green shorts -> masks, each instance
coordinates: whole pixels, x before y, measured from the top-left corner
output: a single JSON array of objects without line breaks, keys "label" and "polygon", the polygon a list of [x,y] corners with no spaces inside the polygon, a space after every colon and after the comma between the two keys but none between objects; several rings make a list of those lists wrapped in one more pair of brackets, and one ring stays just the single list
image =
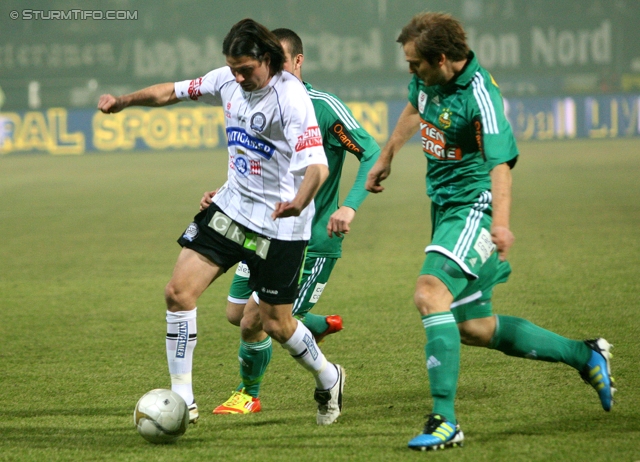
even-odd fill
[{"label": "green shorts", "polygon": [[491,300],[494,287],[499,284],[507,281],[511,271],[511,267],[509,263],[500,261],[496,252],[494,253],[486,263],[481,268],[477,278],[468,282],[465,288],[454,300],[451,306],[451,310],[455,318],[457,323],[463,322],[468,320],[492,316],[492,307]]},{"label": "green shorts", "polygon": [[495,248],[491,238],[491,193],[487,191],[481,193],[475,203],[451,206],[439,206],[432,203],[431,209],[432,231],[431,243],[426,247],[425,252],[437,252],[453,260],[462,271],[471,278],[475,279],[480,269],[494,252]]},{"label": "green shorts", "polygon": [[229,290],[228,301],[238,304],[246,304],[251,296],[252,291],[249,287],[249,282],[250,272],[246,263],[243,261],[238,264]]},{"label": "green shorts", "polygon": [[303,316],[313,308],[321,296],[333,269],[337,262],[337,258],[321,257],[308,256],[305,260],[299,294],[293,306],[292,313],[295,316]]},{"label": "green shorts", "polygon": [[434,275],[445,284],[454,297],[452,310],[457,322],[491,315],[491,297],[494,286],[507,280],[511,271],[510,264],[499,260],[490,234],[491,220],[491,193],[487,191],[480,194],[476,202],[468,205],[450,206],[442,207],[432,203],[431,215],[433,230],[431,243],[425,248],[426,256],[420,275]]},{"label": "green shorts", "polygon": [[[332,271],[338,258],[318,257],[307,255],[304,264],[298,295],[293,305],[292,314],[302,316],[312,309],[319,299],[323,292]],[[245,263],[241,262],[237,268],[229,291],[228,300],[233,303],[240,304],[246,304],[252,292],[248,285],[250,272]]]}]

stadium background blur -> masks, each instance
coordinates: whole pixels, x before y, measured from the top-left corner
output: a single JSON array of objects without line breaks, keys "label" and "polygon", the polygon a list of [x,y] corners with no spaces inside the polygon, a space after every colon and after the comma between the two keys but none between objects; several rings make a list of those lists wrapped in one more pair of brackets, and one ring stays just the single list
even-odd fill
[{"label": "stadium background blur", "polygon": [[[195,78],[225,63],[220,44],[232,24],[248,15],[272,28],[289,27],[299,32],[305,44],[304,77],[316,87],[334,93],[348,102],[359,121],[383,144],[405,101],[408,74],[400,46],[395,41],[400,29],[414,13],[424,10],[451,12],[465,24],[471,48],[477,53],[481,64],[492,72],[506,98],[506,110],[518,139],[613,138],[639,135],[640,95],[640,2],[633,0],[459,0],[455,1],[379,0],[351,0],[312,2],[298,0],[193,2],[182,0],[139,1],[119,0],[85,2],[32,0],[5,0],[0,7],[0,74],[2,123],[0,153],[43,152],[62,154],[138,149],[178,149],[223,147],[224,141],[222,110],[195,105],[175,109],[135,110],[116,117],[104,117],[94,111],[100,93],[124,94],[154,83]],[[104,19],[109,12],[115,19]]]}]

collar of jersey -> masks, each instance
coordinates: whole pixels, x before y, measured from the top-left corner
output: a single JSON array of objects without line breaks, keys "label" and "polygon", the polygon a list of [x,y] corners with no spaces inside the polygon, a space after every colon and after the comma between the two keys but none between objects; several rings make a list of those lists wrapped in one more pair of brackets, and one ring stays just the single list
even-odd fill
[{"label": "collar of jersey", "polygon": [[461,73],[455,80],[453,84],[460,87],[467,87],[471,82],[475,74],[479,68],[479,64],[476,57],[474,52],[470,50],[467,62],[464,67]]}]

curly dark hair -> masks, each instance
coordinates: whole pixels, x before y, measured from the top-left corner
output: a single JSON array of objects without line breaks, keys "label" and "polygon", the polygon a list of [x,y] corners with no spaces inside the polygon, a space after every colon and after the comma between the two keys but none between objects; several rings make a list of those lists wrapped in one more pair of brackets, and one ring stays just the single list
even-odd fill
[{"label": "curly dark hair", "polygon": [[284,51],[279,41],[274,34],[265,27],[252,19],[247,18],[240,21],[234,25],[224,39],[222,51],[224,55],[233,57],[248,56],[262,62],[268,56],[271,75],[275,75],[283,69],[283,65],[285,60]]},{"label": "curly dark hair", "polygon": [[418,54],[430,64],[435,65],[443,54],[451,61],[460,61],[466,59],[469,53],[469,48],[466,42],[466,34],[460,22],[454,18],[450,14],[426,12],[415,15],[402,30],[396,41],[403,45],[414,40]]}]

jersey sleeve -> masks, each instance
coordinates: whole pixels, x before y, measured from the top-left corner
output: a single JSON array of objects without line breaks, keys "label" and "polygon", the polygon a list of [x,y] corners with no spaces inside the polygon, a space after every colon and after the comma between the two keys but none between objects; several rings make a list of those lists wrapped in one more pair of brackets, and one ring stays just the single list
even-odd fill
[{"label": "jersey sleeve", "polygon": [[348,107],[340,100],[331,94],[314,91],[312,99],[321,130],[324,135],[324,141],[334,147],[351,153],[357,157],[360,163],[355,181],[343,203],[356,211],[369,194],[365,187],[367,176],[369,171],[380,155],[380,148],[375,140],[357,121]]},{"label": "jersey sleeve", "polygon": [[176,95],[180,100],[190,100],[202,102],[213,105],[221,105],[220,90],[224,84],[235,79],[229,68],[225,66],[214,70],[201,77],[191,80],[175,82],[174,87]]},{"label": "jersey sleeve", "polygon": [[[358,128],[347,132],[351,139],[346,139],[349,146],[345,146],[345,141],[339,142],[345,150],[354,154],[358,159],[360,163],[354,183],[342,204],[357,211],[357,210],[369,193],[365,187],[367,178],[369,171],[378,159],[380,154],[380,147],[370,134],[363,128],[359,126]],[[359,148],[359,152],[353,149],[353,144]]]},{"label": "jersey sleeve", "polygon": [[344,206],[347,206],[357,211],[359,207],[369,194],[365,187],[369,171],[376,162],[380,154],[380,148],[370,157],[366,159],[360,159],[360,165],[353,185],[343,203]]},{"label": "jersey sleeve", "polygon": [[479,147],[483,154],[489,170],[502,163],[512,163],[519,154],[511,126],[504,113],[504,106],[502,96],[498,87],[489,73],[478,73],[472,82],[475,102],[472,118],[474,122],[477,137],[481,142]]},{"label": "jersey sleeve", "polygon": [[282,109],[285,122],[285,135],[292,150],[292,156],[289,170],[293,175],[302,176],[309,165],[318,164],[329,166],[323,147],[322,136],[311,100],[300,82],[292,82],[289,87],[288,96]]},{"label": "jersey sleeve", "polygon": [[379,147],[371,135],[363,128],[359,124],[347,106],[340,100],[326,93],[322,100],[314,99],[314,107],[320,128],[325,135],[324,140],[332,146],[349,152],[353,154],[360,160],[369,158],[377,151],[379,151]]}]

